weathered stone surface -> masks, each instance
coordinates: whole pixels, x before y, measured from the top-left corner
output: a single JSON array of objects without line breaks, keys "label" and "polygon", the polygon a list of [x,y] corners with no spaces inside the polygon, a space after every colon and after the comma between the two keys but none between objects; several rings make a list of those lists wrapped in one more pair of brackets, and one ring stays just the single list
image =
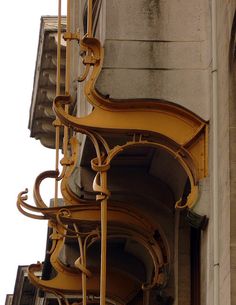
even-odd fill
[{"label": "weathered stone surface", "polygon": [[141,70],[131,69],[104,69],[97,83],[98,89],[104,94],[108,94],[113,98],[144,98],[161,99],[173,102],[185,107],[207,120],[209,113],[209,106],[210,94],[209,90],[210,84],[210,75],[209,71],[193,70],[159,70],[145,69]]},{"label": "weathered stone surface", "polygon": [[210,61],[210,57],[209,8],[204,0],[190,1],[183,1],[143,0],[117,1],[111,0],[106,2],[103,12],[106,16],[105,30],[104,40],[105,54],[103,69],[96,86],[103,94],[108,94],[113,98],[153,98],[167,100],[182,105],[207,120],[210,118]]},{"label": "weathered stone surface", "polygon": [[181,1],[177,0],[168,1],[162,0],[124,0],[118,1],[114,0],[110,0],[106,2],[108,12],[106,21],[108,26],[106,29],[106,38],[109,39],[140,40],[154,40],[177,41],[198,41],[204,39],[206,29],[205,25],[208,12],[206,3],[202,0]]},{"label": "weathered stone surface", "polygon": [[105,60],[102,68],[138,69],[176,69],[183,70],[192,69],[205,70],[209,68],[210,64],[210,58],[207,49],[206,42],[191,42],[193,41],[180,42],[176,41],[172,42],[140,41],[134,41],[107,39],[105,43]]}]

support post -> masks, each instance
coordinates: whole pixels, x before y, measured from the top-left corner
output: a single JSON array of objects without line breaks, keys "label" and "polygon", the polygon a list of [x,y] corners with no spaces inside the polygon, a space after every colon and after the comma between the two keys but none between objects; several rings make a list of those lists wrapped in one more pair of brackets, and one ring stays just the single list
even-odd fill
[{"label": "support post", "polygon": [[[104,199],[101,200],[101,260],[100,281],[100,305],[105,305],[106,303],[106,263],[107,243],[107,195],[104,195]],[[101,172],[101,185],[102,189],[106,190],[107,188],[107,172],[105,172],[107,171]]]}]

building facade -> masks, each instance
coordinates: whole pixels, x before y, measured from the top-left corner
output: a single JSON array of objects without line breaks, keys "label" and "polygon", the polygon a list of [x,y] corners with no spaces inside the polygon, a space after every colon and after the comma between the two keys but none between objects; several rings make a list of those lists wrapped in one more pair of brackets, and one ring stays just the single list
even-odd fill
[{"label": "building facade", "polygon": [[[44,264],[37,264],[29,266],[29,279],[43,294],[45,300],[50,293],[61,304],[139,304],[160,305],[165,304],[198,305],[236,304],[235,285],[235,226],[234,222],[235,146],[234,138],[236,117],[235,96],[235,16],[236,2],[232,0],[191,1],[133,0],[108,0],[80,1],[70,0],[67,18],[46,17],[42,18],[29,125],[31,136],[41,141],[42,145],[63,153],[61,164],[56,166],[55,170],[42,173],[36,179],[34,193],[36,207],[27,204],[23,191],[18,198],[18,208],[29,217],[49,220],[49,228],[47,252]],[[45,204],[40,193],[40,183],[47,178],[55,179],[55,197],[49,205]]]}]

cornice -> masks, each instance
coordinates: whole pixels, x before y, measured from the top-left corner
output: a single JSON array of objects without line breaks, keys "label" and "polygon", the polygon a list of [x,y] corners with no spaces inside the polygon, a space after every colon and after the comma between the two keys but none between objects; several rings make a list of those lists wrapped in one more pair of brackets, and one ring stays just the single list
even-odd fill
[{"label": "cornice", "polygon": [[[56,68],[57,34],[57,17],[51,16],[43,16],[41,19],[40,31],[35,70],[33,87],[29,118],[28,128],[30,129],[30,136],[41,141],[42,145],[51,148],[55,148],[55,127],[52,128],[52,123],[55,119],[55,115],[52,109],[52,102],[56,93]],[[63,73],[65,69],[65,46],[62,41],[62,60],[61,69]],[[62,77],[61,86],[62,90],[64,89],[65,81]],[[62,30],[65,26],[65,19],[63,16],[62,21]]]}]

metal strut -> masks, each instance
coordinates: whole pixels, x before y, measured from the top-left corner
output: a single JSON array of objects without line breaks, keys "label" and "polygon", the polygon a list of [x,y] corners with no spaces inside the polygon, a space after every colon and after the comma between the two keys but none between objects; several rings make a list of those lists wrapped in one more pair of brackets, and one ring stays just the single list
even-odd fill
[{"label": "metal strut", "polygon": [[[97,199],[100,203],[101,213],[101,256],[100,279],[100,305],[106,305],[106,263],[107,241],[107,200],[108,196],[107,183],[107,170],[102,169],[102,163],[100,150],[96,138],[92,134],[88,133],[87,134],[91,139],[94,144],[99,162],[99,167],[100,187],[99,189],[100,193],[97,197]],[[70,0],[67,0],[67,32],[64,36],[66,43],[66,77],[65,96],[70,96],[70,66],[71,62],[70,58],[71,42],[74,39],[80,41],[80,37],[79,33],[71,33],[71,28],[70,21],[71,23],[70,8]],[[93,38],[93,25],[92,18],[93,4],[92,0],[88,0],[87,5],[88,5],[87,16],[87,33],[85,36],[88,38]],[[86,67],[84,75],[78,79],[81,81],[85,80],[89,72],[90,66],[96,63],[96,58],[94,59],[92,58],[91,49],[87,48],[87,55],[84,60]],[[86,305],[86,283],[87,277],[82,271],[83,293],[83,305]],[[64,154],[67,153],[68,131],[67,125],[64,125]],[[65,108],[65,112],[68,113],[69,106],[66,103]],[[81,259],[80,263],[83,264],[85,260]],[[94,191],[98,191],[95,185]]]},{"label": "metal strut", "polygon": [[[72,33],[71,24],[71,0],[67,0],[67,21],[66,32],[63,36],[66,43],[66,65],[65,92],[61,94],[61,36],[62,32],[61,17],[61,0],[58,0],[58,34],[57,57],[57,78],[56,95],[53,106],[56,116],[55,125],[55,146],[56,150],[55,170],[43,172],[36,178],[34,190],[35,207],[26,203],[27,197],[27,190],[19,194],[17,204],[20,211],[27,216],[38,219],[47,219],[53,230],[51,237],[53,243],[50,253],[50,261],[57,274],[54,278],[47,281],[36,277],[35,272],[42,269],[42,264],[32,265],[29,269],[29,277],[36,286],[57,296],[59,304],[70,305],[65,296],[74,293],[82,294],[82,304],[86,305],[91,303],[88,298],[89,292],[100,291],[100,305],[106,305],[108,296],[115,295],[117,287],[111,287],[109,279],[115,277],[113,271],[107,268],[107,239],[112,238],[127,238],[134,239],[147,250],[154,264],[152,283],[144,283],[142,287],[147,303],[150,289],[164,284],[165,280],[164,272],[160,268],[167,264],[158,243],[154,238],[154,230],[149,228],[150,224],[127,208],[123,209],[112,206],[112,201],[108,201],[110,194],[107,181],[107,176],[111,161],[123,150],[138,146],[149,146],[163,150],[176,159],[184,170],[190,181],[191,191],[185,203],[180,199],[176,204],[176,208],[190,208],[195,204],[198,194],[198,181],[208,173],[205,159],[207,139],[207,126],[205,122],[185,109],[162,101],[125,101],[121,103],[99,95],[95,88],[95,83],[101,70],[104,54],[100,41],[93,37],[93,0],[87,0],[87,34],[81,38],[78,32]],[[96,194],[96,201],[90,202],[77,197],[69,188],[68,183],[69,178],[75,168],[78,157],[78,144],[75,137],[71,137],[69,146],[69,130],[84,133],[92,141],[97,157],[91,160],[91,167],[96,173],[93,183],[93,189]],[[85,94],[89,102],[94,106],[91,114],[82,118],[72,116],[69,112],[69,105],[71,101],[70,87],[71,55],[71,40],[77,40],[85,53],[83,61],[85,70],[79,81],[87,80],[85,86]],[[61,262],[59,256],[66,238],[72,238],[77,239],[81,256],[74,262],[75,268],[69,268]],[[95,241],[91,239],[101,240],[101,253],[100,272],[91,273],[87,268],[86,255],[86,250]],[[47,178],[55,178],[54,207],[48,207],[40,196],[40,183]],[[100,131],[125,134],[134,134],[133,140],[110,148]],[[59,169],[60,128],[64,129],[62,169],[60,174]],[[65,206],[60,207],[58,203],[58,191],[59,181],[61,181],[61,191]],[[88,222],[90,231],[86,233],[80,230],[80,222]],[[116,276],[121,283],[124,278],[129,283],[129,276],[121,273]],[[98,232],[98,223],[101,223],[101,232]],[[170,127],[166,128],[167,120]],[[140,136],[136,140],[136,133]],[[109,221],[109,233],[107,229]],[[124,292],[124,301],[126,296]]]}]

